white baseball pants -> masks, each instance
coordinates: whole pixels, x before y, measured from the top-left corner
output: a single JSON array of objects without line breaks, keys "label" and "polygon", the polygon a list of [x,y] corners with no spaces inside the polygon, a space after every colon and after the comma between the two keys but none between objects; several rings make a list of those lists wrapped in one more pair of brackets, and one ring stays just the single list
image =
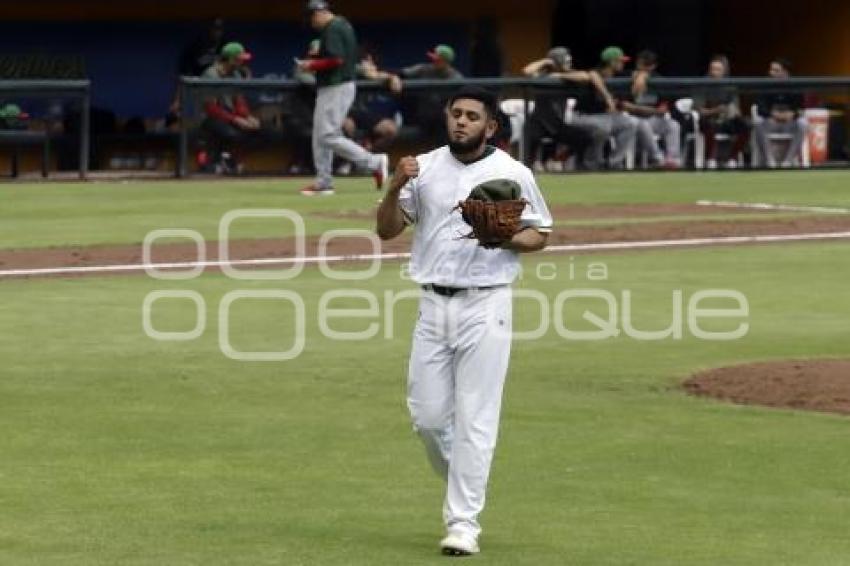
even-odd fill
[{"label": "white baseball pants", "polygon": [[432,291],[423,291],[409,366],[408,404],[414,427],[424,443],[429,460],[437,473],[447,481],[447,492],[443,510],[444,520],[448,529],[465,531],[477,537],[481,530],[477,518],[485,504],[485,491],[497,437],[503,387],[510,358],[512,302],[510,286],[491,289],[463,291],[451,297],[441,296]]}]

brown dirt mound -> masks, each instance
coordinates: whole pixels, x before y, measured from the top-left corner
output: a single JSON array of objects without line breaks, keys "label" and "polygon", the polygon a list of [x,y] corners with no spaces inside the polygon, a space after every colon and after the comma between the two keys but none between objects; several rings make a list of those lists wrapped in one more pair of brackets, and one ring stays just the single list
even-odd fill
[{"label": "brown dirt mound", "polygon": [[683,383],[683,387],[689,394],[714,398],[733,403],[846,414],[850,414],[850,360],[845,359],[829,360],[792,360],[749,364],[713,369],[695,374]]}]

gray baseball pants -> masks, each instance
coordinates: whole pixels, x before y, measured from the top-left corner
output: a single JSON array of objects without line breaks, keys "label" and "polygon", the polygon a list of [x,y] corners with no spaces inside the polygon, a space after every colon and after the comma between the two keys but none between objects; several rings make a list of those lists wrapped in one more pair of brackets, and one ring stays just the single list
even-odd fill
[{"label": "gray baseball pants", "polygon": [[807,127],[807,123],[804,118],[800,118],[786,122],[782,122],[768,118],[755,124],[754,129],[757,147],[762,157],[762,162],[771,166],[775,165],[776,161],[768,135],[776,133],[789,134],[792,138],[781,162],[791,163],[800,153]]},{"label": "gray baseball pants", "polygon": [[592,143],[585,153],[584,162],[589,169],[600,169],[604,161],[604,148],[609,137],[613,137],[615,145],[614,151],[610,155],[610,163],[614,166],[621,166],[625,159],[626,154],[629,150],[634,148],[637,127],[630,116],[620,113],[602,113],[600,114],[582,114],[575,117],[571,123],[575,126],[586,127],[592,136]]},{"label": "gray baseball pants", "polygon": [[645,118],[636,117],[637,123],[637,129],[638,145],[640,149],[649,153],[652,160],[656,162],[662,162],[664,157],[655,138],[656,135],[663,139],[665,147],[667,159],[679,164],[681,158],[680,149],[680,143],[681,128],[678,122],[671,117],[663,116],[652,116]]},{"label": "gray baseball pants", "polygon": [[356,96],[356,84],[350,81],[342,84],[322,87],[318,89],[313,121],[313,130],[312,143],[314,162],[317,173],[316,184],[322,188],[332,187],[332,170],[334,153],[352,162],[355,166],[374,171],[380,166],[379,156],[369,152],[345,136],[342,130],[343,123]]}]

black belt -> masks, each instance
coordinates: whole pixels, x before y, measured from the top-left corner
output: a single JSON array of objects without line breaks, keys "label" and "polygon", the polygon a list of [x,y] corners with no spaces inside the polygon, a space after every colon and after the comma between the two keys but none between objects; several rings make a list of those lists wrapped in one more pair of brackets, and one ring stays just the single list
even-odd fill
[{"label": "black belt", "polygon": [[422,289],[428,291],[432,291],[441,296],[451,297],[461,292],[468,291],[478,291],[489,290],[505,286],[503,285],[468,287],[449,287],[432,284],[422,285]]}]

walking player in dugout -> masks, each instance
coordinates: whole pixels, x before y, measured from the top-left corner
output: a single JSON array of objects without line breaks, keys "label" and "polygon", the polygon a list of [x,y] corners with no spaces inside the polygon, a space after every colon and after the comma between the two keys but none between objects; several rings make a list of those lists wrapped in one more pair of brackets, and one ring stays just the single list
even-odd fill
[{"label": "walking player in dugout", "polygon": [[317,174],[315,182],[301,190],[301,194],[308,196],[333,196],[332,173],[333,160],[335,154],[363,169],[371,171],[375,180],[376,189],[381,190],[388,173],[388,155],[371,153],[344,135],[343,124],[355,99],[357,91],[355,80],[358,57],[357,39],[353,28],[348,20],[332,11],[328,0],[310,0],[305,7],[312,28],[320,34],[318,57],[298,62],[298,71],[315,73],[317,90],[313,121],[312,144],[314,163]]}]

